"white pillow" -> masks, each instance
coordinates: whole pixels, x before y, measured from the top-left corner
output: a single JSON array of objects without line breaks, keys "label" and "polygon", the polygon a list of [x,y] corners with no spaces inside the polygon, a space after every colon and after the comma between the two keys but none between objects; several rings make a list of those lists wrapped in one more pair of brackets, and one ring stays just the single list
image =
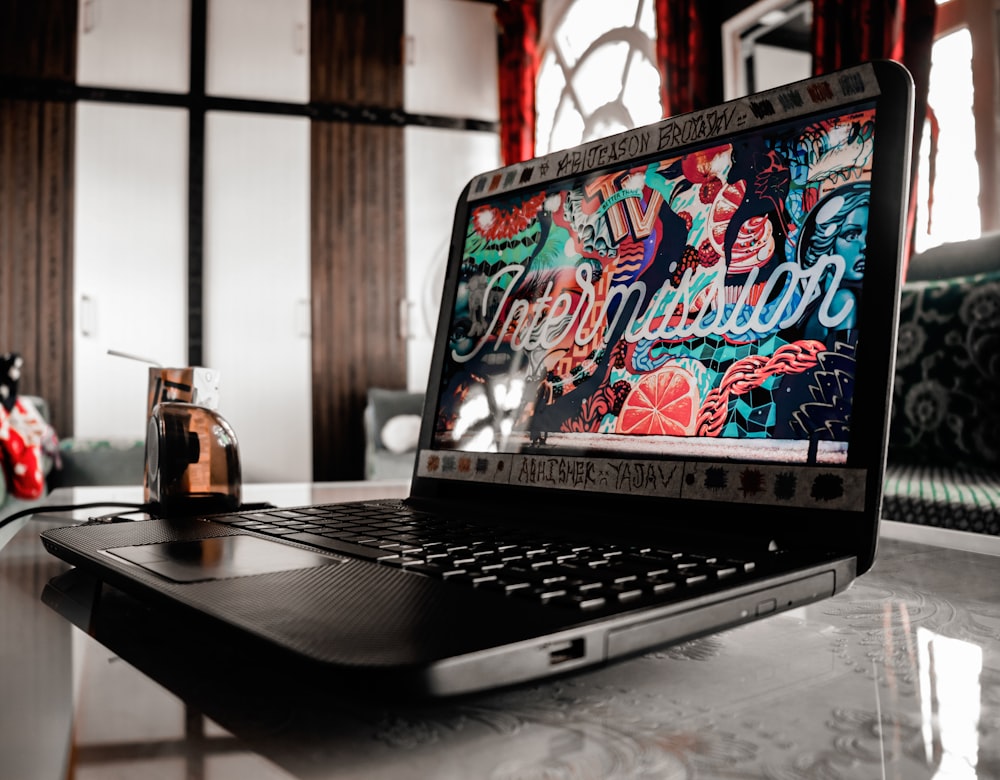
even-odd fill
[{"label": "white pillow", "polygon": [[391,452],[397,454],[415,450],[418,442],[421,419],[419,415],[413,414],[402,414],[390,418],[384,425],[380,434],[383,445]]}]

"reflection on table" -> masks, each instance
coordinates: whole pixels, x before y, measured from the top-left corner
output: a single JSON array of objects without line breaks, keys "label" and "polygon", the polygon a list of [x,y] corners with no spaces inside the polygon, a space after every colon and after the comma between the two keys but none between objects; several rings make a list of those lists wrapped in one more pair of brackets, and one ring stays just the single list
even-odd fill
[{"label": "reflection on table", "polygon": [[[438,703],[346,695],[331,678],[304,679],[294,665],[244,656],[238,647],[218,644],[94,581],[42,552],[36,538],[46,521],[31,522],[0,553],[3,722],[0,731],[0,764],[12,778],[58,777],[257,778],[634,778],[760,777],[765,778],[1000,777],[1000,559],[996,539],[937,535],[934,544],[883,537],[876,567],[839,597],[725,632],[660,650],[620,664],[555,680]],[[311,487],[304,501],[279,502],[283,505],[331,499]],[[991,551],[993,555],[941,546],[950,541]]]}]

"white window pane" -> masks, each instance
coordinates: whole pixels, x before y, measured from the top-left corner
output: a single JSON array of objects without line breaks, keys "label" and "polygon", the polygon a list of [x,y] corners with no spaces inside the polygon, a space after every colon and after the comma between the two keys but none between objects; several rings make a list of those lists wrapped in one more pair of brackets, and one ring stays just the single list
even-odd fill
[{"label": "white window pane", "polygon": [[547,2],[543,3],[544,39],[549,42],[544,52],[536,88],[536,153],[541,154],[577,145],[582,142],[656,121],[661,117],[660,76],[655,64],[655,21],[653,0],[625,0],[611,4],[603,0],[575,0],[571,2]]},{"label": "white window pane", "polygon": [[629,52],[628,46],[624,41],[601,46],[580,63],[572,79],[575,93],[584,114],[592,113],[602,106],[616,99],[620,93],[622,75]]},{"label": "white window pane", "polygon": [[654,0],[643,0],[639,13],[638,26],[639,30],[649,37],[650,41],[656,41],[655,3]]},{"label": "white window pane", "polygon": [[935,245],[978,237],[982,231],[978,199],[980,190],[979,171],[976,158],[975,125],[973,110],[972,51],[971,35],[966,27],[937,40],[933,46],[928,101],[938,122],[939,128],[932,210],[928,215],[930,129],[925,130],[918,168],[918,201],[916,251],[922,251]]},{"label": "white window pane", "polygon": [[568,65],[572,66],[581,58],[589,46],[603,34],[617,26],[631,27],[635,20],[638,0],[616,0],[612,5],[605,0],[575,0],[566,14],[564,21],[555,37]]},{"label": "white window pane", "polygon": [[550,52],[543,58],[539,71],[536,89],[536,102],[539,107],[552,107],[547,110],[538,110],[536,124],[536,152],[540,155],[550,150],[548,143],[551,135],[554,121],[554,107],[559,104],[560,97],[566,85],[565,77],[558,65],[554,54]]},{"label": "white window pane", "polygon": [[624,87],[623,101],[633,121],[633,126],[637,127],[658,121],[662,116],[662,108],[658,98],[660,87],[660,76],[654,64],[647,59],[635,57],[629,73],[629,77]]},{"label": "white window pane", "polygon": [[551,142],[549,151],[553,151],[568,148],[579,144],[583,136],[584,128],[583,117],[569,106],[564,106],[562,111],[556,116],[553,128]]}]

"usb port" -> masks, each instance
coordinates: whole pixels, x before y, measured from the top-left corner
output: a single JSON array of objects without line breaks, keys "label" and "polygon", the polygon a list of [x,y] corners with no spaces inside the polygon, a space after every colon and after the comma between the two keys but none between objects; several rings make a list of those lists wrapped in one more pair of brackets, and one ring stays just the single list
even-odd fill
[{"label": "usb port", "polygon": [[584,638],[574,639],[548,645],[550,666],[555,666],[584,657]]}]

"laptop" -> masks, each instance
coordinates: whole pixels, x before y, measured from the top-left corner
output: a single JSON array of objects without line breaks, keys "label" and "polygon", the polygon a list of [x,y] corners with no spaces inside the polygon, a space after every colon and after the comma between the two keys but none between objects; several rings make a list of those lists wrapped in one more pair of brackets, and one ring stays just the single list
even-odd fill
[{"label": "laptop", "polygon": [[466,693],[572,672],[710,633],[832,596],[872,566],[876,549],[891,395],[912,118],[911,78],[897,63],[874,62],[722,104],[474,177],[458,202],[409,498],[64,527],[41,534],[47,550],[155,609],[190,618],[191,630],[222,629],[249,652],[265,651],[359,683],[434,696]]}]

